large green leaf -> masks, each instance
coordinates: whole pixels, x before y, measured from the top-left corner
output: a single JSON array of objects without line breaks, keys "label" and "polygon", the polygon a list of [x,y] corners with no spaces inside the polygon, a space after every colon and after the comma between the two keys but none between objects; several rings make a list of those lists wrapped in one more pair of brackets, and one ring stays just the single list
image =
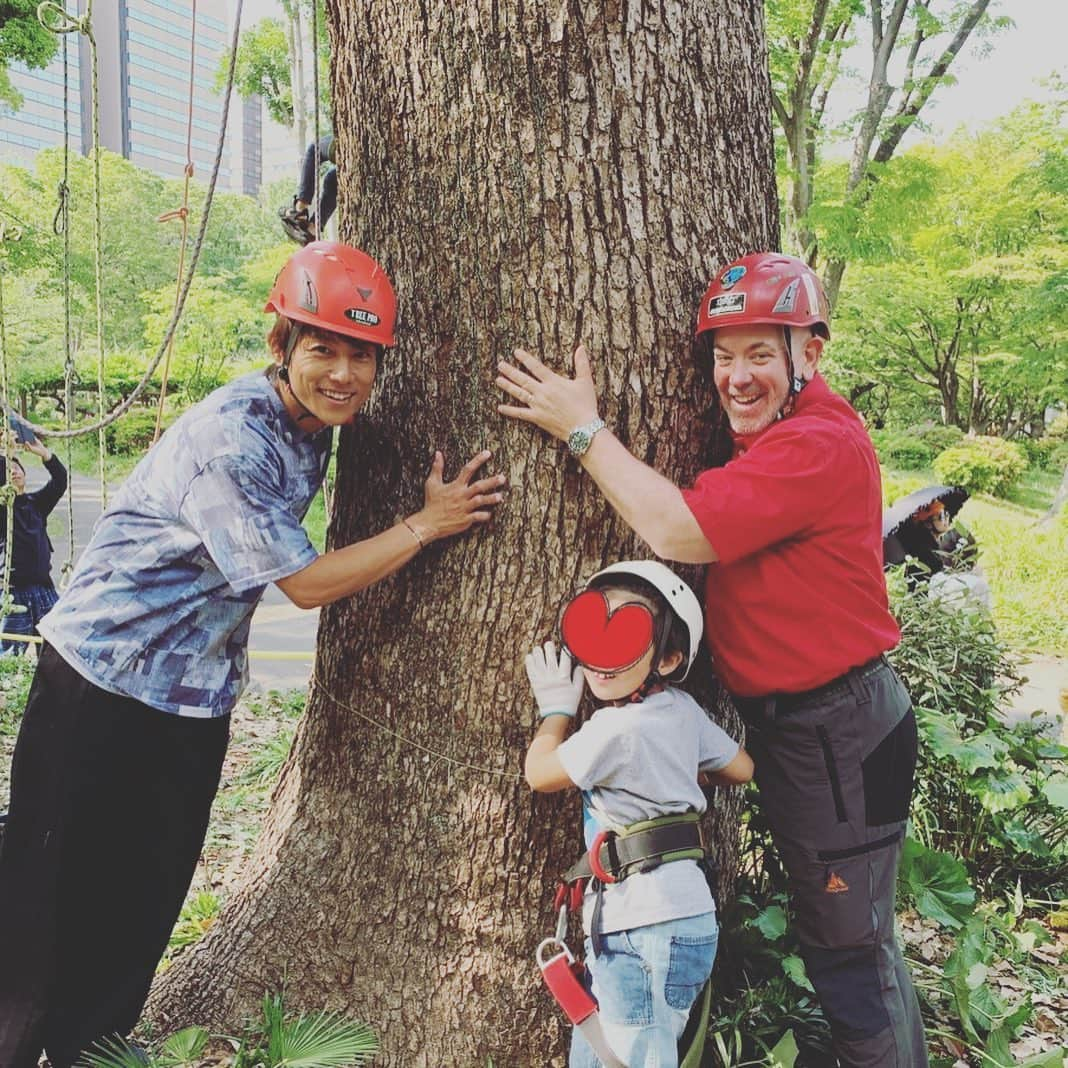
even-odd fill
[{"label": "large green leaf", "polygon": [[775,941],[784,934],[787,926],[787,918],[783,909],[777,905],[771,905],[766,908],[752,921],[752,925],[756,927],[768,941]]},{"label": "large green leaf", "polygon": [[1065,1068],[1068,1063],[1068,1048],[1058,1047],[1057,1049],[1044,1052],[1028,1059],[1017,1063],[1016,1068]]},{"label": "large green leaf", "polygon": [[329,1013],[320,1013],[287,1021],[270,1035],[268,1044],[269,1068],[345,1068],[366,1063],[378,1050],[378,1042],[372,1031],[366,1026]]},{"label": "large green leaf", "polygon": [[967,871],[959,861],[947,854],[929,849],[911,838],[905,842],[899,874],[899,881],[905,892],[914,902],[921,915],[952,929],[960,928],[974,909],[975,892],[969,881]]},{"label": "large green leaf", "polygon": [[1068,779],[1059,777],[1047,781],[1043,787],[1043,793],[1050,804],[1063,810],[1068,810]]},{"label": "large green leaf", "polygon": [[1042,835],[1028,827],[1018,820],[1011,819],[1006,821],[997,829],[1000,836],[1012,845],[1019,852],[1045,858],[1052,854],[1048,844]]},{"label": "large green leaf", "polygon": [[810,992],[814,993],[814,989],[808,977],[803,960],[798,955],[790,955],[782,958],[782,968],[785,974],[797,985]]},{"label": "large green leaf", "polygon": [[793,1032],[789,1029],[769,1052],[768,1064],[769,1068],[793,1068],[799,1052]]},{"label": "large green leaf", "polygon": [[1010,765],[975,775],[965,783],[967,791],[978,798],[984,809],[993,814],[1016,809],[1028,803],[1032,797],[1032,789],[1025,777],[1014,766]]},{"label": "large green leaf", "polygon": [[953,758],[966,774],[971,774],[981,769],[998,767],[1008,750],[1008,746],[990,731],[986,731],[962,741]]}]

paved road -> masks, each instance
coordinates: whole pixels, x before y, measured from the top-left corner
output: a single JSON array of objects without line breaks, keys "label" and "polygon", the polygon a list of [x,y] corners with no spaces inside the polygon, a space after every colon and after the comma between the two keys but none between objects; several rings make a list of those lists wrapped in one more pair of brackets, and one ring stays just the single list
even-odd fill
[{"label": "paved road", "polygon": [[[252,685],[266,690],[305,687],[310,676],[318,621],[318,610],[306,611],[296,608],[274,585],[270,585],[253,618],[250,642],[250,669]],[[88,542],[93,526],[101,510],[99,484],[89,477],[73,474],[71,493],[74,511],[74,560]],[[69,529],[66,498],[50,516],[49,529],[54,546],[53,575],[58,583],[62,566],[68,557]],[[47,476],[36,457],[26,453],[27,489],[31,490],[43,484]],[[272,654],[284,653],[284,657],[272,659]],[[108,488],[113,495],[116,485]]]}]

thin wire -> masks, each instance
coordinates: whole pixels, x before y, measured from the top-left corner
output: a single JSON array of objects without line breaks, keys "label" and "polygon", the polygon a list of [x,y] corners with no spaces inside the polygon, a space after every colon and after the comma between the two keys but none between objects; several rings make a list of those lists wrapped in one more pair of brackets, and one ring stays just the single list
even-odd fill
[{"label": "thin wire", "polygon": [[[192,21],[190,45],[190,64],[187,121],[187,157],[184,173],[183,200],[180,209],[158,216],[158,222],[164,222],[176,217],[181,219],[181,237],[176,281],[175,302],[177,303],[181,288],[189,230],[189,197],[190,185],[194,172],[194,162],[192,156],[192,141],[194,94],[197,0],[192,0]],[[153,437],[153,444],[159,439],[162,429],[162,422],[169,378],[169,371],[173,350],[174,334],[168,344],[161,374],[160,392]]]},{"label": "thin wire", "polygon": [[321,166],[320,145],[319,69],[318,42],[318,0],[312,0],[312,25],[314,128],[315,199],[316,235],[317,240],[324,240],[322,216],[320,170]]},{"label": "thin wire", "polygon": [[[73,386],[75,371],[73,348],[71,274],[69,156],[70,158],[69,61],[68,48],[70,36],[63,34],[63,77],[64,121],[63,176],[59,189],[59,203],[53,226],[63,236],[63,276],[65,361],[64,366],[64,421],[67,431],[71,429],[74,394]],[[67,555],[60,572],[60,589],[65,588],[73,571],[75,544],[73,493],[73,479],[69,474],[66,494],[68,537]],[[68,438],[66,444],[67,470],[73,472],[73,438]]]},{"label": "thin wire", "polygon": [[[3,292],[4,264],[0,259],[0,389],[3,408],[3,450],[5,461],[5,482],[0,491],[0,500],[5,508],[5,533],[2,576],[2,589],[0,593],[0,620],[11,614],[14,607],[10,593],[10,583],[13,553],[13,533],[15,492],[12,475],[13,446],[9,429],[9,389]],[[3,227],[0,225],[0,242],[4,239]]]},{"label": "thin wire", "polygon": [[336,697],[329,691],[319,678],[316,670],[312,670],[312,684],[332,703],[363,720],[380,731],[415,749],[457,768],[518,781],[523,777],[518,773],[486,767],[458,760],[424,745],[386,726],[378,720],[371,717]]},{"label": "thin wire", "polygon": [[[200,226],[179,301],[176,306],[169,325],[156,355],[131,393],[102,422],[68,431],[45,428],[30,424],[30,428],[40,437],[62,438],[82,436],[105,428],[123,416],[139,398],[154,374],[177,327],[192,283],[208,223],[212,201],[223,154],[230,102],[234,81],[237,49],[243,5],[243,0],[237,0],[234,27],[220,129],[215,158],[204,203]],[[58,7],[47,0],[38,10],[52,8]],[[69,30],[56,30],[52,32],[72,32]]]}]

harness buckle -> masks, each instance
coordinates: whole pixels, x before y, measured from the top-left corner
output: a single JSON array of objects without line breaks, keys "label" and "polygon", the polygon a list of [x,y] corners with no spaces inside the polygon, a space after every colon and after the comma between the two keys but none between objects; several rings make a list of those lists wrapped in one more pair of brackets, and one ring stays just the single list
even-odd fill
[{"label": "harness buckle", "polygon": [[616,837],[613,831],[603,830],[596,835],[588,851],[589,864],[594,877],[599,880],[602,884],[607,885],[617,882],[617,878],[604,868],[600,859],[600,852],[602,847]]}]

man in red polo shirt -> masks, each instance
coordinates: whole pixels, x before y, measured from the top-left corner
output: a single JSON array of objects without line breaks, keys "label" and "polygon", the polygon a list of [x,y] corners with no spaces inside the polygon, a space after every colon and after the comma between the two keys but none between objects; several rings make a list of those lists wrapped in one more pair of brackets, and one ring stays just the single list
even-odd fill
[{"label": "man in red polo shirt", "polygon": [[703,473],[684,491],[631,455],[600,418],[588,357],[583,346],[575,354],[576,378],[561,377],[522,349],[515,352],[519,366],[501,362],[497,384],[521,405],[501,404],[502,414],[533,423],[568,444],[614,508],[659,557],[707,565],[706,631],[717,673],[744,717],[762,800],[789,882],[806,967],[830,1024],[839,1061],[848,1068],[923,1068],[927,1063],[920,1008],[893,932],[895,886],[916,761],[916,727],[908,695],[882,654],[898,643],[899,630],[888,608],[882,565],[880,473],[873,447],[857,414],[817,373],[829,331],[827,305],[819,279],[801,260],[762,252],[734,261],[715,277],[700,305],[697,330],[701,358],[711,361],[722,416],[732,442],[730,460]]}]

